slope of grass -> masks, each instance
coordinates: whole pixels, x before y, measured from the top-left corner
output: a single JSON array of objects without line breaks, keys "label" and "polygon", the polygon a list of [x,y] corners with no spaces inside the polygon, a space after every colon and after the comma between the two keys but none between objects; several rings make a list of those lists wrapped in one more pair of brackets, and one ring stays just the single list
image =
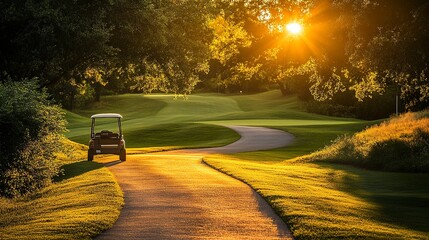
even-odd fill
[{"label": "slope of grass", "polygon": [[127,143],[127,147],[169,147],[170,149],[187,148],[193,148],[212,147],[226,145],[239,139],[240,137],[237,133],[227,128],[215,125],[195,123],[171,123],[167,124],[163,124],[151,126],[140,130],[133,131],[126,136]]},{"label": "slope of grass", "polygon": [[364,170],[343,165],[327,164],[298,164],[282,163],[268,164],[257,162],[244,161],[243,159],[224,156],[211,156],[204,159],[206,163],[249,184],[266,198],[291,229],[294,236],[299,239],[429,239],[429,227],[427,223],[427,217],[429,213],[429,189],[427,185],[429,181],[429,174],[412,174],[379,172]]},{"label": "slope of grass", "polygon": [[[86,145],[89,139],[90,115],[103,112],[118,112],[124,116],[123,129],[128,148],[129,147],[175,146],[177,148],[185,148],[221,146],[236,140],[237,136],[232,130],[216,126],[225,124],[248,125],[261,125],[279,128],[283,126],[301,126],[305,128],[312,125],[321,127],[348,124],[352,129],[356,125],[366,125],[366,122],[354,119],[341,119],[302,112],[296,97],[282,97],[278,91],[272,91],[262,94],[231,97],[213,94],[191,95],[188,100],[174,100],[172,96],[159,94],[149,95],[132,94],[124,95],[103,97],[101,102],[87,109],[68,112],[66,116],[69,123],[68,127],[71,131],[65,134],[69,139]],[[99,126],[108,129],[116,129],[116,123]],[[337,136],[328,136],[328,141],[333,139]],[[324,141],[320,147],[324,147]]]},{"label": "slope of grass", "polygon": [[[201,120],[210,119],[216,116],[235,111],[239,111],[236,103],[232,99],[209,95],[192,96],[187,100],[174,100],[171,95],[155,95],[145,96],[137,94],[133,95],[110,96],[104,97],[102,102],[85,110],[79,110],[73,113],[67,112],[66,117],[69,123],[68,127],[70,131],[66,133],[67,137],[72,140],[86,145],[89,139],[90,121],[90,115],[103,112],[116,112],[123,115],[123,130],[128,147],[146,147],[155,146],[160,144],[169,145],[172,139],[180,144],[173,144],[181,148],[186,147],[201,147],[220,146],[232,142],[237,139],[236,133],[231,130],[216,126],[201,124],[192,124],[197,120]],[[102,128],[116,130],[118,126],[114,123],[98,126]],[[219,134],[212,134],[215,132],[219,132]]]},{"label": "slope of grass", "polygon": [[[0,198],[0,239],[90,239],[105,230],[111,227],[118,217],[123,203],[123,197],[122,192],[113,176],[103,164],[92,162],[73,160],[61,154],[60,157],[64,174],[58,177],[54,184],[32,195],[16,199],[10,199]],[[74,143],[70,143],[74,148],[73,152],[76,157],[86,156],[86,152],[80,152],[86,148]]]},{"label": "slope of grass", "polygon": [[350,164],[372,169],[392,171],[411,172],[429,172],[429,111],[417,113],[408,113],[392,119],[357,133],[352,136],[347,136],[339,138],[331,145],[322,150],[308,156],[302,157],[297,161],[326,161]]}]

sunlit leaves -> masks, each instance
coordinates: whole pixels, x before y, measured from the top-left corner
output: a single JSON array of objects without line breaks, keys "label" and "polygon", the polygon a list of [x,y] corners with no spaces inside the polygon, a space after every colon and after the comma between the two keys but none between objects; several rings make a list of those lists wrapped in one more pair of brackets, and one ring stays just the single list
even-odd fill
[{"label": "sunlit leaves", "polygon": [[353,78],[354,85],[350,89],[356,92],[356,96],[360,101],[375,94],[382,94],[387,87],[391,86],[397,88],[405,109],[421,109],[429,103],[429,98],[426,87],[429,83],[427,78],[428,70],[427,57],[429,53],[429,48],[427,44],[429,37],[427,30],[429,26],[429,20],[427,16],[429,5],[426,1],[385,1],[381,0],[367,1],[341,1],[336,1],[341,17],[349,19],[350,28],[344,30],[348,35],[347,52],[349,59],[348,68],[359,71],[358,77]]},{"label": "sunlit leaves", "polygon": [[233,83],[238,83],[241,81],[249,81],[257,74],[260,69],[262,65],[258,64],[254,65],[248,62],[243,63],[241,62],[231,68],[231,75],[229,79],[227,80]]},{"label": "sunlit leaves", "polygon": [[143,65],[144,72],[135,76],[134,79],[135,84],[130,88],[133,90],[137,90],[141,91],[145,93],[150,93],[155,90],[166,91],[168,82],[166,76],[162,67],[159,63],[155,62],[150,62],[146,59],[144,59],[141,64]]},{"label": "sunlit leaves", "polygon": [[92,83],[98,83],[104,86],[107,84],[107,83],[104,77],[105,73],[105,72],[103,69],[94,67],[88,67],[84,72],[83,74],[85,78],[86,79],[90,81]]},{"label": "sunlit leaves", "polygon": [[331,100],[334,95],[340,92],[344,92],[346,89],[346,87],[341,76],[334,71],[332,71],[330,75],[320,75],[316,70],[310,77],[310,81],[311,85],[310,90],[315,100],[322,101]]},{"label": "sunlit leaves", "polygon": [[212,58],[218,60],[221,64],[225,65],[228,60],[239,53],[239,48],[246,47],[250,46],[251,42],[250,37],[247,32],[243,28],[243,24],[237,24],[226,19],[222,16],[218,16],[208,23],[208,25],[213,31],[214,36],[212,41],[210,45],[210,51],[212,55]]},{"label": "sunlit leaves", "polygon": [[355,91],[355,94],[356,98],[360,101],[364,101],[365,98],[372,98],[375,92],[376,93],[381,94],[385,91],[386,85],[381,79],[377,72],[369,72],[361,79],[357,83],[350,87],[350,89]]}]

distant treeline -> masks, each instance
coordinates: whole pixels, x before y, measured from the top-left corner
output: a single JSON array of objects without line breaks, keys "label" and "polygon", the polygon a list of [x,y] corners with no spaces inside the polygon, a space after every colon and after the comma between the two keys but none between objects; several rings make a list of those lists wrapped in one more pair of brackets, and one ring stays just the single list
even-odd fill
[{"label": "distant treeline", "polygon": [[[31,79],[37,79],[40,89],[47,88],[52,97],[66,108],[80,107],[99,100],[101,94],[114,94],[132,92],[168,92],[178,94],[189,94],[196,89],[208,91],[252,93],[277,87],[285,94],[297,94],[302,99],[309,102],[309,109],[326,114],[343,114],[364,118],[381,118],[394,113],[396,94],[400,97],[400,110],[419,110],[429,106],[429,43],[429,2],[422,0],[375,0],[371,1],[329,0],[279,1],[221,0],[214,1],[196,0],[107,0],[85,1],[24,0],[20,1],[5,0],[0,2],[0,81]],[[293,36],[285,31],[285,25],[292,21],[302,23],[304,30],[301,35]]]}]

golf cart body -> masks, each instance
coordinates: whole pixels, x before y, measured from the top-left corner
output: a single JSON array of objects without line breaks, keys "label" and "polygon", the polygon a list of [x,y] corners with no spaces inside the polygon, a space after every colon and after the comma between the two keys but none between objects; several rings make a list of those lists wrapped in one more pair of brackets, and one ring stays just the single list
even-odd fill
[{"label": "golf cart body", "polygon": [[[121,121],[122,117],[120,114],[112,113],[104,113],[102,114],[96,114],[91,116],[92,121],[91,128],[91,138],[89,142],[88,157],[88,161],[92,161],[94,155],[101,154],[113,154],[118,155],[121,161],[126,161],[126,155],[125,142],[122,131]],[[95,132],[95,128],[97,119],[107,119],[109,118],[114,120],[112,121],[117,121],[117,125],[118,131],[117,133],[106,130],[102,130],[99,132]]]}]

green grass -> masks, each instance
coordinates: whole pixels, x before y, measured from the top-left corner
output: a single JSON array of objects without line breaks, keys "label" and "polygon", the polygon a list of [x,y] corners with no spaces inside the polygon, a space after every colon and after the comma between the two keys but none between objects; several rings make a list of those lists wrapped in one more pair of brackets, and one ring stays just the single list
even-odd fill
[{"label": "green grass", "polygon": [[203,159],[206,163],[249,184],[268,200],[269,202],[288,225],[297,239],[429,239],[429,228],[427,222],[427,217],[429,213],[429,189],[427,185],[429,181],[429,174],[413,174],[378,172],[360,169],[344,165],[326,164],[302,164],[276,163],[270,164],[248,161],[231,157],[221,156],[213,156]]},{"label": "green grass", "polygon": [[[112,174],[103,164],[85,161],[73,161],[62,156],[64,175],[59,176],[52,185],[32,195],[15,199],[0,198],[0,239],[91,239],[103,231],[111,227],[118,217],[123,204],[123,197],[122,192]],[[81,148],[75,150],[75,154],[81,157],[86,154],[80,152]]]},{"label": "green grass", "polygon": [[[95,113],[110,112],[116,112],[124,115],[123,130],[128,147],[172,146],[178,148],[212,147],[225,145],[237,139],[237,135],[231,130],[217,126],[224,124],[249,125],[260,125],[278,128],[289,126],[304,127],[304,132],[307,126],[334,128],[341,125],[347,125],[351,128],[360,128],[369,123],[354,119],[346,119],[330,117],[303,112],[298,101],[295,97],[281,97],[278,91],[272,91],[263,94],[231,97],[213,94],[191,95],[188,100],[174,100],[172,96],[159,94],[149,95],[132,94],[102,97],[102,102],[88,108],[71,112],[67,112],[66,117],[69,123],[68,127],[70,131],[65,134],[69,139],[87,145],[89,138],[90,116]],[[101,128],[116,130],[116,123],[99,126]],[[336,135],[332,134],[325,138],[329,141],[335,139]],[[323,147],[326,142],[324,140],[320,147]]]},{"label": "green grass", "polygon": [[[226,145],[239,139],[240,137],[237,133],[227,128],[215,125],[202,124],[198,123],[171,123],[167,124],[163,124],[152,126],[131,132],[126,136],[127,146],[132,148],[141,147],[163,147],[168,146],[172,149],[183,148],[192,148],[213,147]],[[140,144],[143,140],[144,144]]]},{"label": "green grass", "polygon": [[207,163],[249,184],[266,198],[291,227],[294,235],[299,239],[331,238],[429,239],[429,228],[427,223],[428,209],[428,175],[378,172],[360,169],[344,165],[320,163],[297,163],[289,160],[310,153],[327,146],[340,135],[354,133],[381,121],[370,122],[353,119],[335,118],[304,112],[298,100],[294,97],[281,97],[277,90],[265,93],[254,95],[227,96],[211,94],[191,95],[188,100],[173,100],[172,95],[125,95],[104,97],[101,103],[86,109],[67,114],[70,132],[66,135],[72,139],[86,144],[88,140],[90,115],[103,112],[118,112],[124,116],[124,132],[128,147],[141,147],[129,150],[129,152],[144,152],[148,148],[163,150],[168,149],[219,146],[234,141],[237,137],[233,132],[220,126],[225,124],[259,126],[281,129],[294,134],[297,140],[290,146],[272,150],[237,154],[226,156],[212,156],[205,159]]},{"label": "green grass", "polygon": [[[67,112],[66,117],[69,123],[68,128],[71,130],[65,134],[71,140],[84,144],[87,144],[89,137],[90,116],[95,113],[110,112],[118,112],[124,116],[123,123],[123,131],[126,139],[127,147],[147,147],[165,145],[179,148],[202,147],[220,146],[235,141],[238,137],[236,133],[231,130],[212,125],[202,124],[197,124],[195,120],[205,120],[230,112],[239,111],[236,102],[230,99],[209,95],[197,96],[193,96],[188,100],[174,100],[171,95],[153,95],[149,96],[137,95],[106,96],[101,103],[96,105],[91,108],[77,111],[73,113]],[[117,130],[116,123],[99,126],[101,128]],[[218,135],[212,134],[218,131]]]}]

